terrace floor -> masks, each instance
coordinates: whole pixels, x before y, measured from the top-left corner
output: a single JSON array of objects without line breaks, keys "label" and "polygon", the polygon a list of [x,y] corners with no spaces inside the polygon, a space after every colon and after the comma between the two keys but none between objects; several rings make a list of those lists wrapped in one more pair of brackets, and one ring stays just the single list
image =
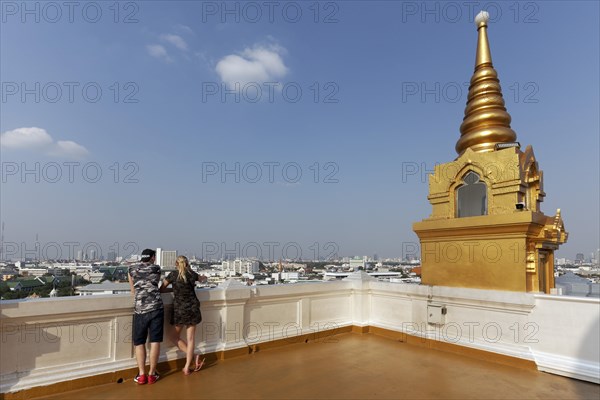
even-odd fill
[{"label": "terrace floor", "polygon": [[133,383],[132,377],[127,377],[123,383],[114,383],[51,396],[43,399],[144,399],[317,399],[595,399],[600,399],[600,385],[531,370],[522,369],[413,345],[372,334],[345,333],[320,340],[291,344],[221,361],[211,361],[199,372],[186,376],[179,371],[164,372],[157,384],[139,386]]}]

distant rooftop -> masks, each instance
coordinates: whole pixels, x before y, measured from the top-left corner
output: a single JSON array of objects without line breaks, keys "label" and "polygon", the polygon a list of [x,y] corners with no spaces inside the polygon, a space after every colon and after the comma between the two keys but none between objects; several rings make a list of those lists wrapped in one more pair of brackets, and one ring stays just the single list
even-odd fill
[{"label": "distant rooftop", "polygon": [[103,282],[95,284],[91,284],[78,288],[79,291],[130,291],[130,287],[129,283],[124,283],[107,281],[103,281]]},{"label": "distant rooftop", "polygon": [[600,297],[600,283],[591,283],[588,279],[575,275],[573,272],[569,271],[554,280],[557,288],[562,288],[563,292],[563,295],[586,297]]}]

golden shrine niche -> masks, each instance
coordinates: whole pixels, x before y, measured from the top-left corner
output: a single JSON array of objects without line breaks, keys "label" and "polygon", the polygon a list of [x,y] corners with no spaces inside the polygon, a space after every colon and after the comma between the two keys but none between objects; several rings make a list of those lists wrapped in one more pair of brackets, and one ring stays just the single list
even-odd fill
[{"label": "golden shrine niche", "polygon": [[458,156],[454,161],[435,166],[434,173],[429,176],[429,200],[432,206],[431,217],[413,224],[413,229],[420,239],[421,247],[422,284],[487,289],[549,293],[554,286],[554,251],[568,239],[559,209],[552,218],[543,214],[540,205],[544,197],[543,176],[530,145],[523,152],[510,125],[511,118],[506,109],[498,77],[492,63],[487,34],[488,13],[482,12],[475,19],[478,30],[478,42],[475,69],[470,85],[464,120],[460,128],[461,136],[456,145]]}]

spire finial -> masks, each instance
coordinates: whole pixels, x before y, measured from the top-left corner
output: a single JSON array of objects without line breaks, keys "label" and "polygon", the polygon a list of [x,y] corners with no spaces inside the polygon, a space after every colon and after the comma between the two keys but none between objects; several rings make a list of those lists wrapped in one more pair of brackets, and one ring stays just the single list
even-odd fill
[{"label": "spire finial", "polygon": [[487,24],[489,20],[489,12],[481,11],[475,18],[475,22],[478,32],[478,40],[474,74],[471,79],[465,115],[460,128],[461,136],[456,145],[457,154],[462,154],[467,148],[471,148],[475,151],[493,151],[497,143],[508,143],[516,141],[516,134],[510,127],[511,118],[506,110],[497,73],[493,66],[487,34]]},{"label": "spire finial", "polygon": [[475,22],[479,34],[477,51],[475,67],[487,63],[492,63],[492,62],[489,44],[487,36],[487,24],[489,20],[489,13],[485,11],[480,11],[475,18]]},{"label": "spire finial", "polygon": [[486,11],[481,10],[476,16],[474,21],[477,27],[479,28],[479,27],[484,25],[487,26],[487,22],[489,21],[489,13]]}]

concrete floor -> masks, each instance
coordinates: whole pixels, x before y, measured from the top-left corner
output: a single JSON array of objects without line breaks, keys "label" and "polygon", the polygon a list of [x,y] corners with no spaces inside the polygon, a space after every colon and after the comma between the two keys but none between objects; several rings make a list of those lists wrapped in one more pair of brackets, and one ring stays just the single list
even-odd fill
[{"label": "concrete floor", "polygon": [[356,334],[346,333],[315,342],[293,344],[208,364],[199,372],[184,376],[180,371],[163,374],[157,384],[139,386],[133,383],[132,376],[122,383],[110,384],[48,397],[43,399],[144,399],[325,399],[593,399],[600,400],[600,385],[535,371],[516,368],[411,345],[372,334]]}]

